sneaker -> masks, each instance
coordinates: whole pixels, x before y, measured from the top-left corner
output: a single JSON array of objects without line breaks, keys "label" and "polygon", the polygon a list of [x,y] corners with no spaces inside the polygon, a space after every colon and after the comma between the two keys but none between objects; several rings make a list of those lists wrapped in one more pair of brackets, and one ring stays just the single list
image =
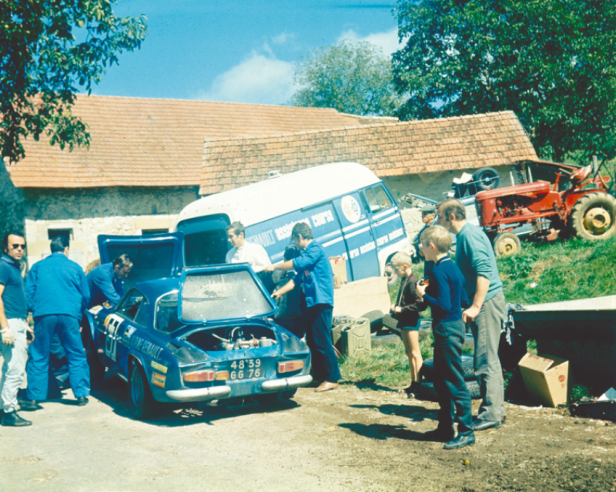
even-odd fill
[{"label": "sneaker", "polygon": [[83,396],[84,397],[78,397],[77,400],[77,405],[79,406],[83,406],[87,405],[89,401],[87,397]]},{"label": "sneaker", "polygon": [[36,400],[20,399],[19,400],[20,410],[23,411],[34,411],[39,410],[43,408],[40,404],[38,404]]},{"label": "sneaker", "polygon": [[463,435],[459,435],[455,438],[445,443],[444,449],[449,450],[457,449],[471,445],[475,443],[475,439],[474,432],[470,434]]},{"label": "sneaker", "polygon": [[15,410],[10,412],[4,412],[1,423],[2,426],[12,426],[16,427],[31,426],[32,422],[24,419],[19,416]]}]

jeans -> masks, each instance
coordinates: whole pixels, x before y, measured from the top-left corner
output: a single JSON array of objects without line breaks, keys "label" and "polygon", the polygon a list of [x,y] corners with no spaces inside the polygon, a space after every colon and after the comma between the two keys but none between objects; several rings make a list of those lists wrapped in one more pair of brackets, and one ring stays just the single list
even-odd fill
[{"label": "jeans", "polygon": [[15,337],[15,345],[9,346],[2,344],[2,355],[3,359],[2,374],[0,381],[0,392],[2,400],[3,410],[9,412],[15,411],[18,403],[17,397],[18,391],[24,379],[27,346],[26,331],[27,325],[25,320],[21,319],[7,319],[9,326]]},{"label": "jeans", "polygon": [[325,304],[318,304],[307,309],[305,314],[306,324],[306,341],[311,351],[312,361],[312,371],[315,380],[320,381],[336,382],[340,380],[341,376],[336,355],[333,346],[331,332],[333,307]]},{"label": "jeans", "polygon": [[483,304],[479,314],[470,325],[475,342],[474,363],[475,374],[479,383],[482,400],[478,413],[477,420],[500,421],[505,417],[504,398],[504,390],[502,370],[498,352],[502,328],[502,323],[505,317],[505,301],[502,290],[491,299]]},{"label": "jeans", "polygon": [[27,399],[32,400],[43,400],[47,398],[48,388],[48,379],[51,343],[54,333],[58,334],[61,343],[65,350],[69,368],[69,376],[71,387],[76,398],[88,396],[90,392],[90,383],[89,368],[79,330],[79,320],[67,315],[46,315],[35,318],[35,337],[30,348],[30,355],[31,359],[28,364],[28,378]]}]

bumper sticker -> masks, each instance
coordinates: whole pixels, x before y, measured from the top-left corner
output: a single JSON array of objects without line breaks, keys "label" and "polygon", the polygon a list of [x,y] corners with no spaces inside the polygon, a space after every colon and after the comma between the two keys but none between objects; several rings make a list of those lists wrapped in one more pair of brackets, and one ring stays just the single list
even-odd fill
[{"label": "bumper sticker", "polygon": [[155,385],[159,387],[164,388],[166,379],[166,376],[163,375],[155,372],[153,372],[151,382]]}]

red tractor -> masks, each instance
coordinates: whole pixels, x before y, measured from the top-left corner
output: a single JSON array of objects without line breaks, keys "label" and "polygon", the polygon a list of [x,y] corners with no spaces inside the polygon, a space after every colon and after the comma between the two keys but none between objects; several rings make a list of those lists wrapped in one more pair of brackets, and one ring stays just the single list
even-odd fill
[{"label": "red tractor", "polygon": [[[555,240],[559,234],[572,233],[582,238],[592,240],[604,240],[616,234],[616,199],[609,194],[610,177],[602,177],[596,164],[581,168],[562,164],[543,162],[539,164],[547,180],[540,180],[514,186],[483,191],[476,194],[476,205],[479,222],[493,242],[497,256],[513,255],[521,250],[520,238],[512,232],[524,224],[531,224],[529,239]],[[533,181],[529,171],[529,181]]]}]

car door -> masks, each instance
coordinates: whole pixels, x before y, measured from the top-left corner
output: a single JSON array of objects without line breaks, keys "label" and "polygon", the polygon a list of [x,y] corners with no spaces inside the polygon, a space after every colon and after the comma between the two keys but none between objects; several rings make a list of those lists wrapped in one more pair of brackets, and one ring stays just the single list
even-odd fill
[{"label": "car door", "polygon": [[172,277],[177,275],[181,272],[183,265],[182,243],[185,235],[180,232],[141,236],[124,236],[98,235],[98,244],[101,263],[108,263],[123,254],[128,255],[133,263],[133,267],[128,278],[124,280],[124,290],[126,291],[133,285],[139,282],[159,278]]}]

